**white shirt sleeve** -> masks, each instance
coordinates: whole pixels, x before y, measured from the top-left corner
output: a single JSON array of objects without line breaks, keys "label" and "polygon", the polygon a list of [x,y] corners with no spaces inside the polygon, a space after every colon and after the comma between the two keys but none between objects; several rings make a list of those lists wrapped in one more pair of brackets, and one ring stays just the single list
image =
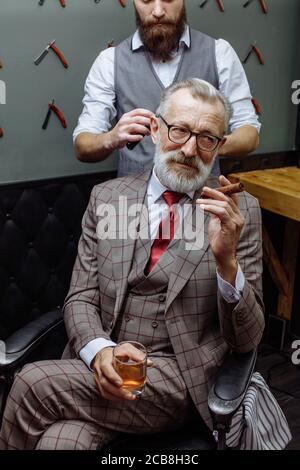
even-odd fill
[{"label": "white shirt sleeve", "polygon": [[111,47],[101,52],[95,61],[91,68],[85,83],[85,94],[83,100],[83,110],[79,118],[77,126],[73,133],[73,142],[76,138],[81,132],[100,133],[107,132],[111,127],[111,123],[117,114],[115,106],[116,96],[114,86],[114,72],[115,48]]},{"label": "white shirt sleeve", "polygon": [[230,121],[230,128],[231,132],[244,125],[250,125],[254,127],[259,131],[261,126],[259,122],[253,105],[251,101],[252,98],[248,82],[242,63],[231,45],[226,41],[222,39],[218,39],[216,42],[216,61],[219,78],[219,89],[229,101],[232,107],[232,117]]},{"label": "white shirt sleeve", "polygon": [[217,271],[217,276],[218,288],[222,296],[226,302],[230,303],[234,303],[239,301],[241,297],[241,293],[243,292],[245,282],[245,278],[243,272],[238,264],[238,268],[235,281],[235,288],[231,284],[221,278]]},{"label": "white shirt sleeve", "polygon": [[98,338],[91,341],[85,346],[80,350],[79,354],[81,358],[89,368],[92,361],[96,354],[102,350],[103,349],[110,346],[114,346],[117,344],[112,341],[102,338]]}]

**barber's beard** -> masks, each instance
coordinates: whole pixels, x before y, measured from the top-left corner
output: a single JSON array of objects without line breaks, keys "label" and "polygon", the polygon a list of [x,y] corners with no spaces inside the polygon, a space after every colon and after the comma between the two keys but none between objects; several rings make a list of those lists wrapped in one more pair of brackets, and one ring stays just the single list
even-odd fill
[{"label": "barber's beard", "polygon": [[184,5],[181,12],[181,13],[176,23],[166,22],[156,22],[147,23],[143,21],[137,11],[136,9],[136,23],[142,40],[146,50],[150,53],[154,60],[158,60],[169,61],[172,57],[172,53],[178,49],[180,39],[184,31],[186,22],[186,13]]},{"label": "barber's beard", "polygon": [[[204,164],[199,156],[189,157],[184,156],[181,151],[162,152],[160,148],[160,143],[157,142],[154,160],[154,165],[155,173],[162,185],[175,192],[186,193],[197,190],[203,187],[212,170],[215,158],[208,164]],[[189,168],[176,165],[177,162],[188,166]]]}]

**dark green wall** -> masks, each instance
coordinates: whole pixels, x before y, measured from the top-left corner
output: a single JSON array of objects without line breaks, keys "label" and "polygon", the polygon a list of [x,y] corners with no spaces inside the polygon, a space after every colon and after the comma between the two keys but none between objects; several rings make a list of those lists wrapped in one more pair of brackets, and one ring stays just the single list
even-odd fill
[{"label": "dark green wall", "polygon": [[[134,16],[131,0],[127,0],[127,8],[122,8],[117,0],[102,0],[98,5],[92,0],[66,0],[67,6],[64,10],[57,0],[46,0],[44,6],[38,6],[38,0],[0,0],[0,58],[4,63],[4,68],[0,70],[0,79],[7,85],[7,104],[0,104],[0,127],[4,128],[5,135],[0,141],[0,182],[18,181],[109,170],[116,168],[116,158],[112,157],[102,163],[95,165],[79,163],[74,157],[72,145],[72,132],[80,113],[84,82],[89,69],[100,50],[106,47],[106,43],[113,39],[117,42],[129,35],[134,29]],[[261,104],[263,111],[260,153],[293,149],[295,137],[296,108],[291,102],[291,82],[300,78],[299,61],[298,57],[300,6],[299,0],[266,0],[269,7],[269,15],[262,14],[256,0],[246,10],[242,6],[245,0],[223,0],[226,9],[225,13],[219,12],[216,1],[210,0],[204,9],[199,8],[200,0],[186,0],[188,16],[191,25],[217,38],[222,37],[230,41],[242,59],[253,40],[257,40],[266,60],[265,66],[261,66],[253,55],[245,66],[253,93]],[[51,39],[55,39],[70,63],[70,68],[65,70],[52,52],[37,68],[32,61]],[[53,97],[65,113],[69,128],[65,131],[53,115],[46,132],[40,128],[47,111],[47,104]]]}]

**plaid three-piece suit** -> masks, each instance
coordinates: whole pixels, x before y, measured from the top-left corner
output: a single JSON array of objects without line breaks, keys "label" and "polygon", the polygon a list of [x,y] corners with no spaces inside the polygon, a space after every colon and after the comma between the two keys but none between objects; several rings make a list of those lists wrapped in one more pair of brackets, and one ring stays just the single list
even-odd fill
[{"label": "plaid three-piece suit", "polygon": [[[97,236],[99,207],[106,204],[114,207],[117,218],[127,217],[129,207],[134,204],[144,204],[150,173],[113,180],[94,187],[83,221],[82,232],[68,296],[63,310],[69,341],[63,360],[40,362],[26,366],[16,378],[7,404],[0,445],[6,448],[97,448],[120,432],[149,433],[176,428],[189,419],[195,408],[208,427],[213,428],[207,405],[208,390],[228,348],[244,353],[257,346],[262,336],[264,320],[261,292],[262,261],[260,212],[257,201],[246,193],[239,195],[239,206],[245,218],[245,224],[237,250],[237,257],[245,278],[245,285],[239,303],[227,303],[218,291],[215,260],[209,245],[208,232],[209,215],[204,218],[204,243],[201,249],[187,249],[184,240],[174,240],[148,277],[142,278],[142,267],[149,255],[150,243],[123,236],[104,239]],[[79,358],[80,350],[95,338],[122,340],[134,339],[135,334],[137,340],[146,343],[155,364],[148,372],[147,385],[141,398],[133,402],[112,402],[102,399],[94,382],[92,373]],[[139,228],[149,223],[143,212],[137,221]],[[126,211],[120,204],[120,196],[127,198]],[[160,334],[154,334],[155,323],[160,324]],[[151,317],[153,310],[158,316],[158,322]],[[207,181],[211,186],[217,182]]]}]

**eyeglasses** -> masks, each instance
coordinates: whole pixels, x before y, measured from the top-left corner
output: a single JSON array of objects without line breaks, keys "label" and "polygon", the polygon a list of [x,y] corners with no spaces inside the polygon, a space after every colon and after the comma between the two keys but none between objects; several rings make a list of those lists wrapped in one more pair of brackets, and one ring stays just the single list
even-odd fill
[{"label": "eyeglasses", "polygon": [[188,129],[179,126],[173,125],[169,125],[163,117],[159,114],[157,114],[156,117],[161,119],[164,123],[168,129],[168,137],[171,142],[178,144],[184,144],[194,135],[196,139],[198,149],[211,152],[214,151],[222,140],[222,138],[213,135],[205,132],[203,133],[195,133]]}]

